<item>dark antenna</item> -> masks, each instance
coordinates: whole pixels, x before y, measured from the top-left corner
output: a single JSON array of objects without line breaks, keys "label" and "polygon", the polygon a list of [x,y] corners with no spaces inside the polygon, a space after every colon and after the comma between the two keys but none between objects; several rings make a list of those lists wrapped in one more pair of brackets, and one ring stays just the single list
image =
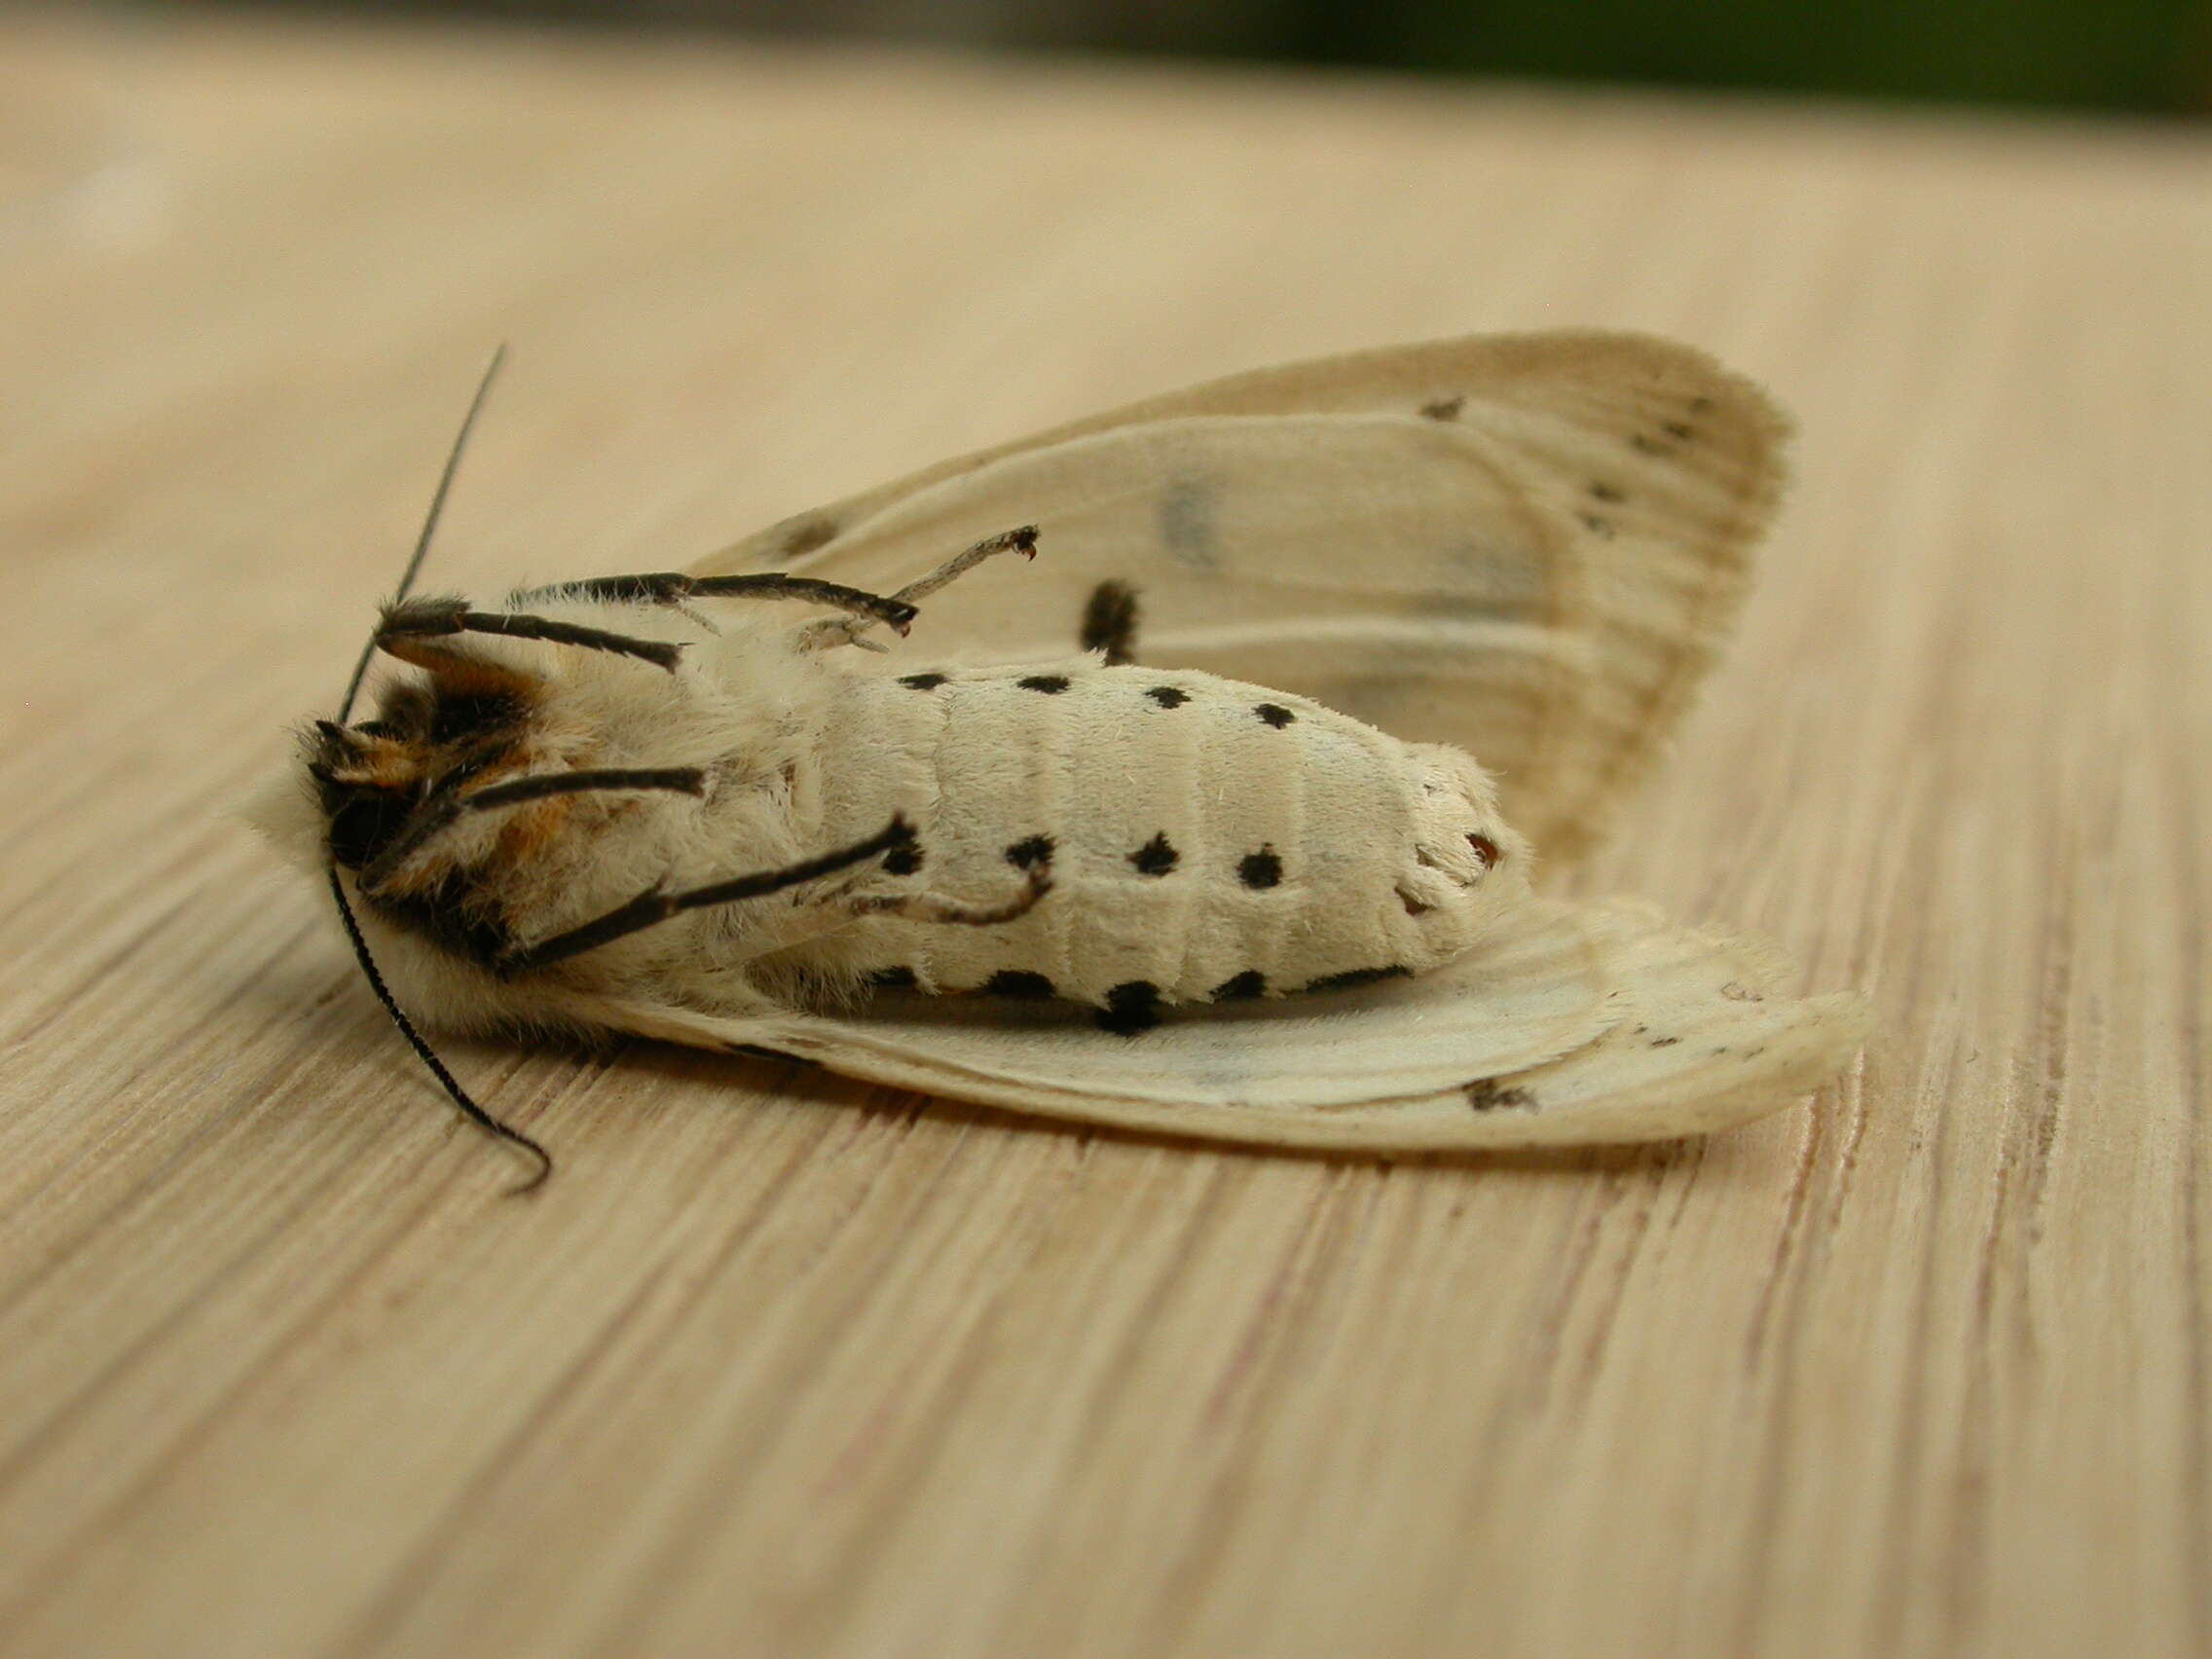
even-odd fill
[{"label": "dark antenna", "polygon": [[[328,867],[329,884],[344,927],[366,980],[399,1031],[466,1119],[488,1133],[517,1147],[536,1162],[535,1171],[508,1193],[510,1197],[531,1193],[543,1185],[555,1167],[550,1154],[538,1141],[491,1115],[471,1098],[398,1005],[377,966],[345,892],[335,860]],[[481,379],[448,457],[413,553],[402,574],[393,603],[403,602],[412,590],[427,553],[468,438],[506,353],[504,342],[495,351]],[[338,718],[339,724],[347,722],[377,645],[373,633],[350,677]]]},{"label": "dark antenna", "polygon": [[[392,605],[403,603],[412,591],[427,554],[468,439],[505,357],[507,347],[503,341],[495,350],[481,378],[447,459],[413,552],[398,583]],[[373,632],[352,672],[337,719],[340,725],[346,724],[376,649],[376,637]]]},{"label": "dark antenna", "polygon": [[463,1115],[481,1129],[521,1149],[538,1164],[536,1170],[509,1192],[509,1197],[533,1193],[548,1179],[555,1167],[550,1154],[540,1142],[488,1113],[472,1099],[398,1006],[374,960],[340,882],[335,863],[329,868],[330,885],[344,926],[366,979],[398,1029]]}]

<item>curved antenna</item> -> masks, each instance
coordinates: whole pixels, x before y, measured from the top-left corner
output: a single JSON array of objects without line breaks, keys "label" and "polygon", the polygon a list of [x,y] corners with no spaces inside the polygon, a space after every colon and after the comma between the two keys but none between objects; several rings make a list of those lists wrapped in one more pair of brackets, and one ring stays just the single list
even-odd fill
[{"label": "curved antenna", "polygon": [[[335,859],[326,867],[330,888],[343,925],[364,977],[398,1030],[466,1119],[486,1132],[520,1149],[537,1163],[535,1172],[508,1192],[510,1197],[528,1194],[541,1187],[554,1170],[554,1160],[542,1144],[485,1111],[464,1089],[401,1009],[379,970],[344,888]],[[501,342],[486,367],[446,461],[415,548],[400,579],[393,604],[403,602],[412,589],[428,551],[466,442],[507,351]],[[337,719],[342,726],[347,721],[378,644],[374,631],[351,675]]]},{"label": "curved antenna", "polygon": [[509,1197],[533,1193],[549,1178],[555,1165],[550,1154],[540,1142],[491,1115],[472,1099],[401,1010],[375,963],[333,864],[328,870],[331,888],[344,926],[366,979],[390,1018],[463,1115],[484,1131],[518,1147],[537,1162],[536,1171],[509,1191]]},{"label": "curved antenna", "polygon": [[[402,603],[412,590],[431,543],[470,433],[507,353],[507,343],[501,342],[496,349],[484,372],[450,451],[410,559],[399,581],[392,604]],[[351,673],[337,719],[341,725],[346,724],[377,647],[377,637],[373,633]]]}]

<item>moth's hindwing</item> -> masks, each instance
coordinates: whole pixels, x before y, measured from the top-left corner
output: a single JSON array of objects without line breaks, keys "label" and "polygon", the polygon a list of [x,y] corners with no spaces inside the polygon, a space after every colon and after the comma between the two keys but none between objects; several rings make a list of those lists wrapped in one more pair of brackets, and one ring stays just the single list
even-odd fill
[{"label": "moth's hindwing", "polygon": [[1771,950],[1715,935],[1668,928],[1643,911],[1535,901],[1464,957],[1430,976],[1321,997],[1211,1011],[1166,1021],[1134,1043],[1059,1014],[1014,1012],[968,998],[890,998],[854,1016],[731,1020],[664,1006],[603,1007],[602,1021],[666,1040],[751,1054],[764,1048],[866,1080],[1061,1120],[1214,1140],[1371,1153],[1642,1141],[1715,1130],[1765,1114],[1835,1075],[1864,1040],[1867,1008],[1852,993],[1800,1001],[1786,994]]}]

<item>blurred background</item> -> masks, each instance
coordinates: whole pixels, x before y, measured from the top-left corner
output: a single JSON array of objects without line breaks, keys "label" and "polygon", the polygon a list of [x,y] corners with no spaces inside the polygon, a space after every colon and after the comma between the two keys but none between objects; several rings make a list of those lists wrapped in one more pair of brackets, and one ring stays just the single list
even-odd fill
[{"label": "blurred background", "polygon": [[[1705,0],[1695,5],[1611,0],[1508,5],[1499,0],[336,0],[342,10],[495,15],[630,28],[693,28],[1051,50],[1146,54],[1399,69],[1443,75],[1491,75],[1836,93],[1873,98],[2198,115],[2212,107],[2212,0]],[[269,0],[268,10],[302,10],[298,0]]]}]

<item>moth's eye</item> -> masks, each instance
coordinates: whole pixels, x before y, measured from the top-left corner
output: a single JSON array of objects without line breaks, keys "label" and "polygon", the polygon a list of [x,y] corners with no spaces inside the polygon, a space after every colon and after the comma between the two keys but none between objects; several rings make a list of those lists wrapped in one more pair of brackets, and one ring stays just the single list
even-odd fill
[{"label": "moth's eye", "polygon": [[408,818],[411,804],[407,798],[386,792],[360,792],[332,810],[327,833],[332,857],[343,867],[359,870],[399,831]]}]

